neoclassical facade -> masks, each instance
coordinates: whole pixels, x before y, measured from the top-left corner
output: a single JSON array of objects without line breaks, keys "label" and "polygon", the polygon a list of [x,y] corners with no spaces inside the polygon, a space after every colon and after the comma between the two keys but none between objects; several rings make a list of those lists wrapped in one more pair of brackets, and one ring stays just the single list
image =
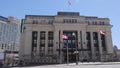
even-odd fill
[{"label": "neoclassical facade", "polygon": [[[111,32],[112,24],[111,26],[109,18],[101,18],[90,16],[82,16],[78,13],[80,12],[58,12],[57,15],[52,16],[40,15],[27,15],[26,14],[25,19],[22,20],[22,25],[20,47],[20,59],[27,63],[33,63],[31,62],[38,63],[63,63],[68,61],[70,62],[83,61],[89,60],[90,61],[104,61],[106,57],[107,54],[112,54],[113,52],[113,48]],[[64,35],[68,36],[68,39],[64,39],[60,37],[61,34]],[[106,35],[100,34],[99,29],[100,29],[107,34]],[[74,32],[74,36],[73,34]]]}]

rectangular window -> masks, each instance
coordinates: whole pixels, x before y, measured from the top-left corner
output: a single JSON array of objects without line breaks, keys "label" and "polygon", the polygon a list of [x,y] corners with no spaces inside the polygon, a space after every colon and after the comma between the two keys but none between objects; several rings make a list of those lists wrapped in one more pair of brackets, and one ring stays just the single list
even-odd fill
[{"label": "rectangular window", "polygon": [[40,40],[40,47],[45,47],[45,40]]},{"label": "rectangular window", "polygon": [[104,25],[104,21],[100,23],[102,23],[102,25]]},{"label": "rectangular window", "polygon": [[37,40],[34,40],[34,44],[37,44]]},{"label": "rectangular window", "polygon": [[32,24],[38,24],[38,20],[33,20]]},{"label": "rectangular window", "polygon": [[93,32],[93,39],[94,47],[95,47],[97,51],[99,51],[99,47],[98,38],[98,33],[97,32]]},{"label": "rectangular window", "polygon": [[97,22],[95,20],[95,25],[97,25]]},{"label": "rectangular window", "polygon": [[53,41],[54,35],[52,31],[49,31],[48,34],[48,40],[52,39]]},{"label": "rectangular window", "polygon": [[[32,34],[32,47],[36,47],[37,45],[37,31],[33,31]],[[33,50],[33,49],[32,48],[32,50]]]},{"label": "rectangular window", "polygon": [[93,20],[92,25],[94,25],[94,21]]},{"label": "rectangular window", "polygon": [[86,32],[86,42],[87,48],[91,50],[91,46],[90,41],[91,41],[90,36],[90,32]]},{"label": "rectangular window", "polygon": [[53,40],[48,40],[48,47],[53,47]]},{"label": "rectangular window", "polygon": [[45,31],[41,31],[40,34],[40,39],[45,39]]},{"label": "rectangular window", "polygon": [[48,47],[48,55],[53,55],[53,47]]},{"label": "rectangular window", "polygon": [[67,22],[66,21],[66,19],[63,19],[63,23]]},{"label": "rectangular window", "polygon": [[105,37],[102,33],[101,35],[101,39],[103,50],[104,51],[106,51],[106,42],[105,44],[106,40],[105,42]]},{"label": "rectangular window", "polygon": [[32,34],[32,54],[30,55],[35,56],[36,55],[37,47],[37,33],[38,35],[37,31],[33,31]]},{"label": "rectangular window", "polygon": [[104,25],[104,21],[102,22],[100,21],[99,23],[100,25]]},{"label": "rectangular window", "polygon": [[77,23],[77,19],[63,19],[63,23]]},{"label": "rectangular window", "polygon": [[90,40],[90,32],[86,32],[86,39],[89,40]]},{"label": "rectangular window", "polygon": [[53,31],[49,31],[48,34],[48,47],[53,47],[53,40],[54,36]]},{"label": "rectangular window", "polygon": [[45,47],[40,47],[39,51],[40,49],[39,53],[40,57],[46,56],[45,55]]}]

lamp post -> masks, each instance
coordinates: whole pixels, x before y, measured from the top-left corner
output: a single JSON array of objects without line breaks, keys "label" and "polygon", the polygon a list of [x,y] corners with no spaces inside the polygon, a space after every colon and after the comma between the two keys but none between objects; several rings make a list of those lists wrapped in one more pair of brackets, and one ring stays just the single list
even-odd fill
[{"label": "lamp post", "polygon": [[72,35],[75,39],[75,45],[76,49],[75,47],[76,51],[75,54],[76,52],[76,65],[78,65],[78,60],[77,49],[78,49],[77,46],[77,42],[75,33],[73,31]]}]

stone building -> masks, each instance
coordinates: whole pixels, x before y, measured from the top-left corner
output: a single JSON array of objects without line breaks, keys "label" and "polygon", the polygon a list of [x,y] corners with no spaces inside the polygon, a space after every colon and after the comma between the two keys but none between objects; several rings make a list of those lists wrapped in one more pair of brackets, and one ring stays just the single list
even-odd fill
[{"label": "stone building", "polygon": [[[22,24],[21,28],[22,28],[21,32],[20,51],[20,59],[27,63],[33,63],[31,62],[42,63],[63,63],[69,61],[69,62],[84,61],[88,60],[91,61],[104,61],[104,57],[106,54],[110,54],[113,53],[113,49],[111,32],[112,24],[111,26],[109,18],[100,18],[92,16],[82,16],[78,13],[80,12],[58,12],[57,15],[50,16],[44,15],[27,15],[26,14],[25,19],[22,20]],[[62,35],[68,36],[68,39],[64,39],[59,36]],[[104,34],[105,32],[105,35],[102,34],[97,30],[101,29]]]}]

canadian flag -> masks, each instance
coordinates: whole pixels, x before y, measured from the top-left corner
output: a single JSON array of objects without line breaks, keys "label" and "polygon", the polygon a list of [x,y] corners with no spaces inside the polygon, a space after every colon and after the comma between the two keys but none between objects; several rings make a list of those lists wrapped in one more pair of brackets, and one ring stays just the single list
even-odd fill
[{"label": "canadian flag", "polygon": [[68,5],[70,6],[71,5],[71,1],[69,0],[68,1]]},{"label": "canadian flag", "polygon": [[100,34],[106,35],[107,34],[100,29],[97,30],[101,33]]},{"label": "canadian flag", "polygon": [[60,37],[64,39],[68,39],[68,36],[64,35],[61,34]]}]

